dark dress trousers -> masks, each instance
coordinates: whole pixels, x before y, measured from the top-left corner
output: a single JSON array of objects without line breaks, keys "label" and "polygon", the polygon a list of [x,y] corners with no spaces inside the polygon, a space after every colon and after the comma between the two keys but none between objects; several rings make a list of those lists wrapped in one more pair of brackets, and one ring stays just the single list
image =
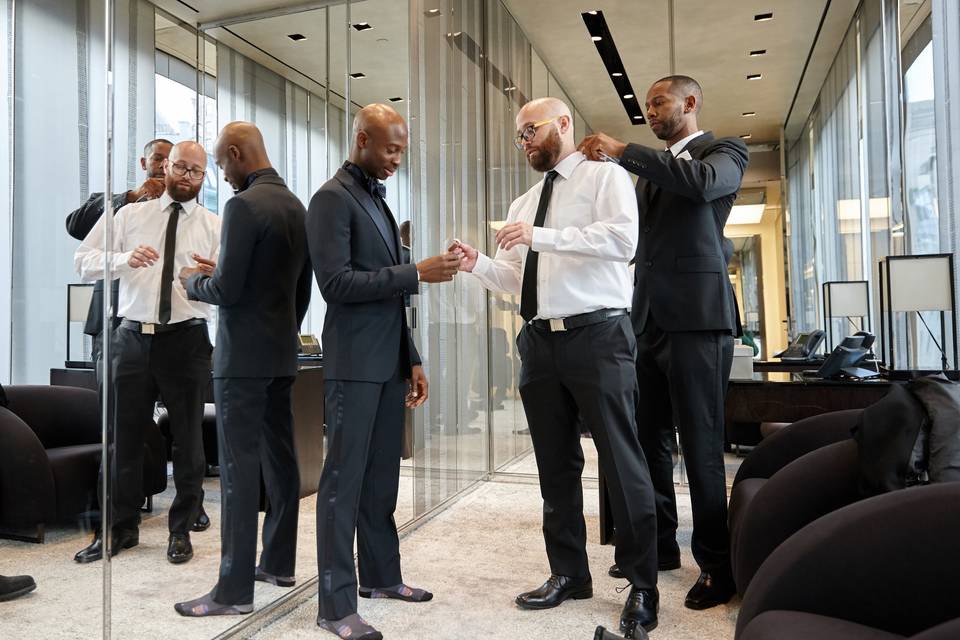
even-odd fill
[{"label": "dark dress trousers", "polygon": [[[93,193],[83,205],[68,215],[66,219],[66,228],[68,233],[78,240],[83,240],[103,214],[104,208],[104,200],[103,193]],[[97,280],[94,285],[87,317],[83,332],[94,337],[94,343],[92,356],[94,361],[98,360],[101,349],[101,335],[103,328],[103,280]],[[113,196],[113,214],[127,203],[127,192],[122,192]],[[114,280],[112,298],[115,304],[119,296],[119,280]]]},{"label": "dark dress trousers", "polygon": [[320,616],[331,621],[357,612],[357,577],[353,557],[354,532],[357,538],[360,586],[371,588],[394,586],[402,582],[398,539],[394,517],[398,491],[405,395],[412,366],[421,362],[411,338],[404,311],[404,296],[418,292],[418,277],[415,265],[404,263],[396,222],[383,199],[371,190],[370,182],[354,166],[352,172],[343,168],[312,197],[307,217],[307,231],[311,257],[320,290],[328,305],[323,331],[324,368],[328,449],[318,491],[317,528]]},{"label": "dark dress trousers", "polygon": [[311,275],[304,228],[305,208],[273,169],[252,173],[244,189],[227,202],[223,214],[219,262],[212,276],[197,274],[188,279],[188,297],[219,306],[217,340],[214,352],[214,381],[222,494],[221,528],[222,542],[219,580],[214,592],[214,600],[223,604],[248,604],[253,602],[260,478],[262,468],[268,506],[263,528],[263,546],[259,566],[269,574],[294,577],[299,503],[299,475],[294,445],[291,388],[297,372],[297,335],[310,299]]},{"label": "dark dress trousers", "polygon": [[692,552],[703,570],[729,573],[729,543],[723,451],[724,431],[724,399],[732,361],[733,339],[738,315],[726,268],[730,252],[722,233],[749,158],[745,143],[735,138],[716,139],[709,131],[691,140],[684,149],[691,159],[675,158],[670,152],[629,144],[620,160],[623,167],[639,176],[637,194],[640,216],[640,235],[635,263],[635,285],[631,316],[638,343],[637,374],[640,397],[637,406],[638,431],[656,492],[659,555],[663,559],[678,557],[676,500],[673,483],[672,445],[676,426],[688,474],[693,514]]}]

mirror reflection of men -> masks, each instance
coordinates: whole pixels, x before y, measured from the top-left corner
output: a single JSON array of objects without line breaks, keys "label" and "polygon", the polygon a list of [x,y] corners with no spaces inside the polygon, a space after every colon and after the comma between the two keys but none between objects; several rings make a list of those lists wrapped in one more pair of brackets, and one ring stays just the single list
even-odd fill
[{"label": "mirror reflection of men", "polygon": [[640,212],[640,241],[637,249],[632,318],[638,344],[637,374],[640,396],[636,413],[641,443],[648,460],[657,495],[658,563],[661,570],[680,567],[680,552],[676,537],[678,523],[673,478],[672,443],[678,430],[690,486],[693,517],[692,552],[702,572],[684,602],[689,609],[704,609],[728,602],[735,592],[730,562],[724,457],[724,399],[733,356],[733,339],[738,317],[726,268],[733,247],[723,238],[723,230],[748,162],[748,149],[739,138],[719,138],[699,129],[697,116],[703,101],[702,88],[693,78],[678,75],[661,78],[650,87],[646,97],[647,120],[654,134],[668,146],[667,151],[622,142],[602,133],[584,138],[579,147],[588,157],[599,159],[602,153],[618,159],[621,166],[640,177],[635,190]]},{"label": "mirror reflection of men", "polygon": [[631,302],[628,263],[635,253],[638,231],[637,204],[629,174],[613,164],[590,162],[575,149],[572,118],[568,106],[553,97],[528,102],[517,115],[517,144],[532,168],[546,176],[511,204],[505,225],[497,232],[498,251],[492,259],[459,240],[451,248],[462,257],[461,267],[488,289],[521,296],[520,314],[525,322],[516,340],[521,359],[519,388],[535,452],[543,501],[543,530],[551,573],[544,585],[516,597],[516,605],[527,610],[554,608],[567,600],[592,598],[593,585],[587,559],[581,476],[584,463],[577,418],[581,415],[590,426],[597,452],[606,473],[617,529],[616,557],[631,587],[620,615],[620,629],[629,639],[657,626],[657,585],[654,495],[647,466],[637,438],[635,408],[637,393],[635,366],[636,345],[627,310]]},{"label": "mirror reflection of men", "polygon": [[406,320],[403,296],[418,293],[420,282],[449,282],[457,272],[458,258],[449,252],[414,264],[404,262],[398,225],[386,202],[383,181],[397,172],[408,144],[408,129],[402,117],[388,105],[372,104],[358,111],[353,126],[353,144],[348,161],[313,195],[307,214],[307,237],[318,286],[328,306],[323,327],[325,406],[328,448],[317,496],[317,528],[319,587],[318,626],[346,640],[377,640],[383,636],[357,614],[358,585],[353,552],[356,532],[360,597],[422,602],[433,598],[429,592],[406,585],[401,575],[399,545],[394,516],[398,492],[404,407],[419,407],[427,398],[428,384]]},{"label": "mirror reflection of men", "polygon": [[[309,303],[312,278],[305,235],[305,208],[270,163],[260,130],[250,122],[232,122],[223,129],[216,143],[216,162],[237,194],[224,207],[220,258],[216,264],[198,259],[199,267],[181,269],[180,278],[190,298],[219,306],[217,344],[214,356],[214,388],[217,406],[219,450],[221,454],[221,559],[218,583],[210,593],[193,600],[174,605],[179,614],[194,617],[252,613],[256,579],[283,587],[294,587],[300,479],[293,434],[292,390],[297,371],[297,334]],[[261,469],[268,508],[265,516],[259,565],[256,560]]]},{"label": "mirror reflection of men", "polygon": [[[192,141],[176,144],[165,162],[164,192],[159,198],[127,205],[115,214],[111,271],[119,279],[118,316],[123,318],[113,335],[112,374],[113,410],[111,420],[115,435],[115,461],[113,468],[113,503],[112,554],[137,546],[139,539],[139,510],[143,500],[143,426],[153,420],[154,407],[158,394],[167,408],[173,440],[173,474],[177,493],[169,510],[167,559],[175,564],[189,561],[194,556],[189,533],[201,513],[205,464],[201,434],[204,394],[209,383],[211,347],[207,327],[211,306],[189,300],[175,276],[182,267],[195,265],[193,256],[215,257],[219,250],[220,218],[195,202],[205,176],[206,154],[202,146]],[[104,220],[102,216],[74,254],[75,267],[82,279],[89,281],[104,277]],[[103,532],[98,530],[92,543],[76,554],[75,561],[83,563],[103,558]]]},{"label": "mirror reflection of men", "polygon": [[[123,206],[130,203],[158,198],[164,191],[164,163],[169,155],[173,143],[165,139],[159,138],[146,143],[139,162],[142,170],[146,173],[146,179],[138,189],[115,194],[112,199],[114,215]],[[71,236],[82,241],[104,213],[104,193],[93,193],[83,205],[68,215],[66,219],[66,229]],[[103,280],[98,280],[94,286],[85,326],[84,333],[91,336],[93,341],[92,358],[95,363],[100,357],[103,325]],[[116,301],[118,281],[114,282],[113,300]]]}]

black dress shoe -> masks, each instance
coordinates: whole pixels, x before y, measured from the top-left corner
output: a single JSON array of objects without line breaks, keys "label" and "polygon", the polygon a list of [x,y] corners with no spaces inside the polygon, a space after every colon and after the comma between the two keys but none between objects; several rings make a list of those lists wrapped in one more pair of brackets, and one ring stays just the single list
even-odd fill
[{"label": "black dress shoe", "polygon": [[168,560],[174,564],[180,564],[189,561],[193,556],[193,551],[189,533],[171,533],[169,537],[167,555]]},{"label": "black dress shoe", "polygon": [[544,609],[556,607],[568,599],[590,599],[592,595],[592,578],[577,578],[555,575],[551,575],[549,579],[539,588],[531,591],[519,594],[515,601],[520,608],[527,609]]},{"label": "black dress shoe", "polygon": [[638,633],[638,628],[648,631],[654,630],[658,623],[657,613],[658,607],[659,595],[656,589],[640,589],[632,585],[622,611],[620,621],[620,630],[627,639],[644,637],[642,633]]},{"label": "black dress shoe", "polygon": [[0,602],[12,600],[28,593],[36,589],[36,584],[33,578],[25,575],[21,576],[4,576],[0,575]]},{"label": "black dress shoe", "polygon": [[[667,558],[658,558],[658,571],[666,571],[678,569],[681,567],[681,562],[679,557],[671,557]],[[617,564],[612,564],[608,571],[608,575],[614,578],[621,579],[625,579],[626,577],[622,572]]]},{"label": "black dress shoe", "polygon": [[684,605],[688,608],[698,610],[710,608],[728,602],[737,591],[732,577],[728,575],[723,576],[705,571],[702,571],[696,583],[687,594]]},{"label": "black dress shoe", "polygon": [[[114,529],[111,538],[111,557],[115,556],[123,550],[137,546],[139,542],[139,533],[138,529]],[[99,530],[95,535],[93,542],[85,548],[75,554],[74,560],[79,563],[86,563],[101,560],[103,556],[103,544],[102,535]]]},{"label": "black dress shoe", "polygon": [[209,528],[211,523],[209,517],[201,505],[200,512],[194,524],[192,525],[191,530],[194,532],[200,532],[204,531]]}]

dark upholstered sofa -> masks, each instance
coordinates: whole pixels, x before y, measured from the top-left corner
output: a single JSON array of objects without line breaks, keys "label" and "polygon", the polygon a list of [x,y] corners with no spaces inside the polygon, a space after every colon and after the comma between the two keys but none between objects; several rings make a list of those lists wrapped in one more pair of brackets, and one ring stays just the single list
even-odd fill
[{"label": "dark upholstered sofa", "polygon": [[960,638],[960,599],[957,595],[956,576],[960,574],[960,554],[956,548],[960,534],[960,481],[904,489],[862,500],[831,512],[799,530],[770,554],[748,586],[737,621],[736,640],[904,640],[943,640]]},{"label": "dark upholstered sofa", "polygon": [[[76,387],[16,385],[4,387],[8,407],[0,407],[0,532],[21,535],[23,531],[32,532],[31,539],[42,543],[46,525],[70,522],[98,508],[97,492],[102,432],[96,391]],[[165,442],[153,422],[145,425],[144,490],[148,497],[166,489]]]}]

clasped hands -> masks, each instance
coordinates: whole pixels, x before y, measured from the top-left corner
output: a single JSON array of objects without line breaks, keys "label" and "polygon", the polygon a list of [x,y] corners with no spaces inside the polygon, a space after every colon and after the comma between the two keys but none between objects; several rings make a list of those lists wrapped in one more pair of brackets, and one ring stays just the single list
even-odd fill
[{"label": "clasped hands", "polygon": [[212,275],[216,267],[216,262],[210,259],[204,258],[195,253],[191,255],[197,266],[193,267],[183,267],[180,271],[178,277],[181,284],[185,289],[190,277],[197,273],[201,273],[209,276]]}]

